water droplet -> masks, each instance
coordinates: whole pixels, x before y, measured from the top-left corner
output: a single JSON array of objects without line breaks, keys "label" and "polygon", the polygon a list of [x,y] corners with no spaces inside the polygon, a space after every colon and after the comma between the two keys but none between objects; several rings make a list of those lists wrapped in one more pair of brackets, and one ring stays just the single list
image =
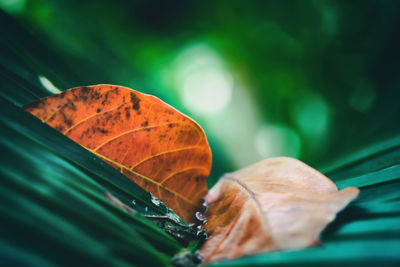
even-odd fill
[{"label": "water droplet", "polygon": [[174,221],[178,223],[180,222],[180,218],[175,214],[171,212],[173,211],[169,212],[166,214],[167,217]]},{"label": "water droplet", "polygon": [[159,199],[155,197],[151,194],[151,199],[152,203],[156,205],[157,206],[159,206],[161,204],[161,200],[159,200]]},{"label": "water droplet", "polygon": [[136,200],[132,200],[131,203],[134,205],[136,205]]},{"label": "water droplet", "polygon": [[200,221],[204,221],[205,219],[205,218],[204,214],[198,211],[195,213],[195,217]]},{"label": "water droplet", "polygon": [[175,233],[175,236],[182,239],[184,238],[184,235],[183,235],[179,233]]},{"label": "water droplet", "polygon": [[202,239],[207,240],[208,238],[206,234],[204,229],[199,229],[196,233],[196,235],[197,237]]}]

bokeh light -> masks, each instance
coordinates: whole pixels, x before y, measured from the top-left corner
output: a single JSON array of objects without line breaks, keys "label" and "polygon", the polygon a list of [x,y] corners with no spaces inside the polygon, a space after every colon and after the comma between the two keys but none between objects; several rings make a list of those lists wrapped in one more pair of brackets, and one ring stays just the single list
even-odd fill
[{"label": "bokeh light", "polygon": [[368,111],[373,105],[375,101],[376,97],[376,90],[371,83],[365,80],[362,80],[357,83],[355,87],[352,91],[348,100],[349,105],[355,110],[361,113],[364,113]]},{"label": "bokeh light", "polygon": [[296,102],[293,108],[292,112],[295,122],[303,134],[308,137],[313,139],[315,143],[315,141],[322,139],[326,132],[327,128],[329,124],[329,110],[327,105],[323,98],[315,93],[310,93],[306,94],[303,94]]},{"label": "bokeh light", "polygon": [[56,94],[62,92],[61,90],[60,90],[56,87],[54,85],[51,81],[44,76],[40,75],[39,74],[38,78],[40,82],[47,90],[53,94]]},{"label": "bokeh light", "polygon": [[12,13],[18,13],[22,12],[25,7],[26,3],[26,0],[0,0],[0,7],[4,9],[6,11]]},{"label": "bokeh light", "polygon": [[282,156],[293,157],[298,157],[300,153],[301,149],[301,141],[299,135],[293,130],[289,128],[282,125],[264,125],[257,130],[254,141],[254,145],[261,158],[266,158]]},{"label": "bokeh light", "polygon": [[233,88],[233,80],[231,75],[224,67],[222,60],[215,51],[203,44],[199,44],[190,47],[180,53],[177,57],[174,64],[175,68],[174,77],[181,95],[181,99],[185,107],[195,113],[202,115],[211,115],[221,111],[229,104]]}]

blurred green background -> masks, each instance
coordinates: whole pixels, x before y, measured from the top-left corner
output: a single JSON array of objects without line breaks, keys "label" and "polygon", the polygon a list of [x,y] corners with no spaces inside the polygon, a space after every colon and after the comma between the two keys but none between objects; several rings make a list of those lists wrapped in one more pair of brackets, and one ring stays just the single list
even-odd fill
[{"label": "blurred green background", "polygon": [[[398,74],[400,37],[400,1],[394,1],[210,1],[168,1],[90,0],[86,1],[68,0],[0,0],[0,7],[20,23],[18,27],[29,29],[32,38],[22,39],[13,48],[19,53],[2,55],[6,58],[28,56],[24,60],[41,73],[36,76],[20,70],[21,76],[46,88],[52,93],[76,86],[105,83],[125,86],[157,96],[195,119],[205,130],[213,150],[214,162],[211,184],[223,173],[234,170],[268,157],[281,156],[296,157],[317,168],[321,169],[363,147],[398,135],[400,128],[400,78]],[[19,68],[10,60],[10,65],[5,64],[1,69],[4,74]],[[2,15],[3,27],[8,19]],[[2,34],[3,41],[8,39],[7,34]],[[30,46],[30,53],[22,53]],[[20,28],[8,32],[19,32]]]}]

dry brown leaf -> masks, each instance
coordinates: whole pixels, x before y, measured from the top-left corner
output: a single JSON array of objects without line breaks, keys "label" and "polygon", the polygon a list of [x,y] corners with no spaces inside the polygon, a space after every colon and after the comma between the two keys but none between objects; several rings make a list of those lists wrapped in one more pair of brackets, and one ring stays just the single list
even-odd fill
[{"label": "dry brown leaf", "polygon": [[97,85],[73,88],[25,106],[26,110],[92,152],[118,170],[139,185],[159,198],[185,220],[190,222],[196,220],[193,215],[201,204],[202,198],[207,192],[206,180],[211,168],[211,151],[204,133],[198,124],[172,107],[153,96],[144,94],[125,87],[112,85]]},{"label": "dry brown leaf", "polygon": [[205,198],[209,208],[206,214],[207,223],[205,225],[206,232],[211,236],[201,249],[201,254],[205,262],[235,258],[245,255],[276,250],[298,249],[318,243],[318,238],[321,231],[334,219],[336,214],[358,195],[359,189],[352,187],[339,191],[333,182],[317,171],[296,159],[282,157],[269,159],[260,162],[238,171],[225,175],[208,193]]}]

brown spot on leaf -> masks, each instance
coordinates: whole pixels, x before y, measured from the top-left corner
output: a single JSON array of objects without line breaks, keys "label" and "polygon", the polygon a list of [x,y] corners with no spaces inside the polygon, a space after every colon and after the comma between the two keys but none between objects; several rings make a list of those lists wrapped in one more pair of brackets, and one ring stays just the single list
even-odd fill
[{"label": "brown spot on leaf", "polygon": [[43,104],[43,102],[39,101],[35,101],[35,102],[25,105],[24,108],[26,110],[34,109],[39,107],[39,106]]},{"label": "brown spot on leaf", "polygon": [[77,108],[73,101],[70,101],[69,99],[67,106],[70,110],[75,111],[77,110]]},{"label": "brown spot on leaf", "polygon": [[81,138],[88,136],[90,129],[91,128],[87,128],[84,132],[83,131],[79,138],[79,139],[83,139]]},{"label": "brown spot on leaf", "polygon": [[87,101],[89,97],[89,93],[91,89],[89,87],[83,86],[85,87],[81,87],[81,89],[77,97],[78,98],[82,101],[85,102]]},{"label": "brown spot on leaf", "polygon": [[114,120],[119,120],[121,116],[121,112],[119,110],[116,114],[115,112]]},{"label": "brown spot on leaf", "polygon": [[55,129],[60,132],[61,132],[65,129],[64,128],[62,125],[59,125],[55,126]]},{"label": "brown spot on leaf", "polygon": [[172,110],[168,108],[166,109],[165,110],[166,113],[171,115],[174,114],[173,110]]},{"label": "brown spot on leaf", "polygon": [[130,117],[130,108],[126,107],[125,110],[126,114],[126,118],[129,119]]},{"label": "brown spot on leaf", "polygon": [[107,130],[103,128],[98,128],[99,131],[104,134],[108,133],[108,130]]},{"label": "brown spot on leaf", "polygon": [[131,92],[130,95],[131,100],[133,108],[133,109],[138,111],[140,108],[140,100],[136,95],[135,93]]},{"label": "brown spot on leaf", "polygon": [[109,93],[108,91],[106,94],[105,93],[103,99],[101,103],[103,106],[107,103],[108,103]]},{"label": "brown spot on leaf", "polygon": [[112,119],[113,115],[110,113],[108,113],[105,118],[107,121],[111,119]]},{"label": "brown spot on leaf", "polygon": [[73,122],[72,121],[71,119],[67,119],[66,118],[65,123],[68,127],[71,127]]}]

